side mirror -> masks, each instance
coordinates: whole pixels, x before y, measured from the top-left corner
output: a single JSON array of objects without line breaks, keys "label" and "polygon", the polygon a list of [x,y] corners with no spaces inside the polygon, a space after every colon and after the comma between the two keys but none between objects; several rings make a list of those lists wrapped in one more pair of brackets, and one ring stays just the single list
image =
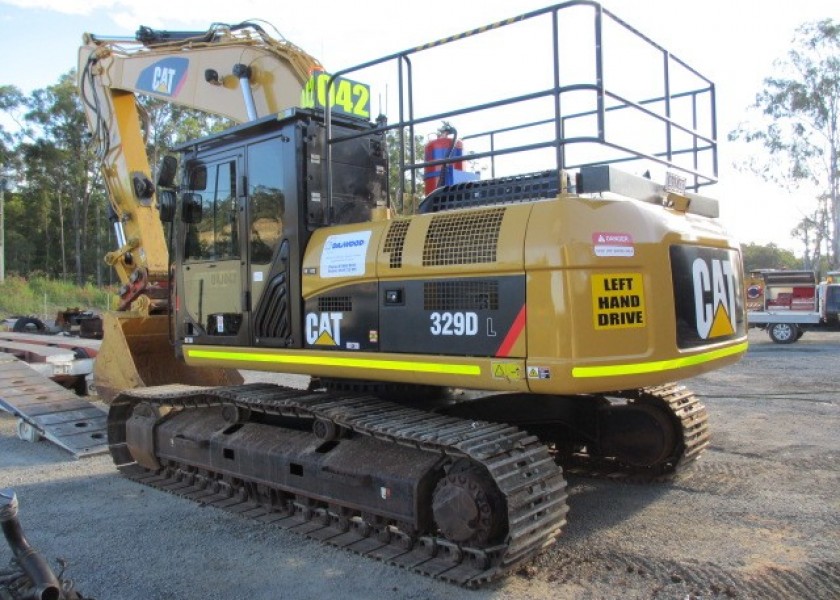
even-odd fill
[{"label": "side mirror", "polygon": [[178,160],[173,156],[167,155],[162,158],[159,164],[158,170],[157,185],[159,187],[173,187],[174,182],[177,171]]},{"label": "side mirror", "polygon": [[162,222],[169,223],[174,220],[176,208],[176,196],[175,192],[168,190],[160,190],[157,195],[159,215]]},{"label": "side mirror", "polygon": [[184,193],[182,196],[182,222],[190,224],[199,223],[202,218],[202,195],[195,193]]}]

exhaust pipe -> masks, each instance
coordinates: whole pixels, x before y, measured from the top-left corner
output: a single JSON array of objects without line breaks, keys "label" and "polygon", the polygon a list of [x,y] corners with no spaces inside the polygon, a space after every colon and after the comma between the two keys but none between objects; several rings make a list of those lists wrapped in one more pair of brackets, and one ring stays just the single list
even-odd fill
[{"label": "exhaust pipe", "polygon": [[9,546],[12,550],[19,566],[32,583],[33,591],[30,597],[40,600],[58,600],[62,598],[61,587],[58,579],[49,566],[46,560],[33,548],[29,544],[25,538],[18,517],[18,502],[15,492],[10,489],[2,489],[0,493],[0,522],[5,537]]}]

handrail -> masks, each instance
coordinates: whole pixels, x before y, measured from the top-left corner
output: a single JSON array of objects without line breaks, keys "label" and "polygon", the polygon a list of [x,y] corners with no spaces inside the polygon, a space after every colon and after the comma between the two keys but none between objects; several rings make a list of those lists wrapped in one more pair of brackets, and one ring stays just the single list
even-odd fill
[{"label": "handrail", "polygon": [[[489,138],[490,150],[470,152],[469,160],[489,158],[494,178],[497,157],[554,147],[554,167],[559,170],[597,164],[643,161],[678,171],[693,178],[693,189],[716,182],[718,164],[714,82],[593,0],[573,0],[500,21],[337,71],[334,79],[397,61],[397,121],[378,125],[376,132],[396,131],[399,147],[399,194],[406,194],[405,174],[429,167],[466,160],[463,156],[432,160],[406,159],[406,142],[413,149],[416,127],[434,122],[506,108],[528,114],[529,104],[548,97],[552,100],[552,117],[496,127],[479,133],[467,132],[460,139]],[[487,32],[501,29],[546,16],[551,17],[552,85],[532,90],[525,89],[485,102],[427,114],[416,114],[415,68],[412,59],[433,48],[450,45]],[[661,56],[661,63],[653,68],[662,89],[660,93],[636,99],[614,89],[604,50],[611,40],[604,22],[616,25],[639,41],[642,47]],[[564,83],[564,60],[560,48],[560,26],[566,10],[580,7],[593,9],[592,32],[595,43],[594,54],[588,57],[594,61],[594,76],[585,82]],[[630,115],[652,122],[639,143],[627,143],[612,127],[610,115]],[[365,134],[333,136],[331,111],[327,109],[325,133],[326,164],[324,169],[328,202],[332,196],[332,146]],[[541,134],[540,138],[501,146],[496,143],[499,134],[552,125],[553,132]],[[579,158],[572,152],[583,145],[600,147],[603,157],[597,160]],[[585,125],[591,120],[596,123],[592,135],[569,133],[577,123]],[[675,74],[678,69],[683,80],[690,80],[689,90],[684,83],[675,89]],[[582,94],[591,108],[574,110],[575,101],[581,103]],[[416,177],[409,177],[413,194]],[[454,86],[458,78],[445,84]],[[642,75],[649,75],[652,71],[641,71]],[[679,134],[679,143],[675,143],[675,134]]]}]

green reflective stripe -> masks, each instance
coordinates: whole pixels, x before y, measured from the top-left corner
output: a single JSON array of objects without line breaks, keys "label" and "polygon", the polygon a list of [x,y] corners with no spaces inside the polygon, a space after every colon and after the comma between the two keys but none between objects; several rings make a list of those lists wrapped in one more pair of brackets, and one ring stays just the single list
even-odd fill
[{"label": "green reflective stripe", "polygon": [[479,376],[481,372],[480,366],[424,362],[383,360],[352,358],[316,356],[301,356],[261,353],[195,349],[185,349],[187,356],[196,359],[208,359],[241,362],[260,362],[295,365],[310,365],[396,371],[408,371],[457,375]]},{"label": "green reflective stripe", "polygon": [[618,365],[583,367],[576,367],[572,369],[572,377],[577,378],[585,378],[619,376],[657,372],[671,370],[698,365],[745,352],[748,348],[748,343],[744,342],[734,346],[705,353],[669,360]]}]

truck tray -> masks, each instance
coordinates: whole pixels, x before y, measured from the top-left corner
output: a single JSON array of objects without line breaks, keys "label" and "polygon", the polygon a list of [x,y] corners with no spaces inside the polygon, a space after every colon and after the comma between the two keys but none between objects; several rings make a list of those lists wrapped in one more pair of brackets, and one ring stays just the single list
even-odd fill
[{"label": "truck tray", "polygon": [[[80,398],[75,394],[8,353],[0,353],[0,408],[19,419],[18,433],[31,430],[79,458],[85,456],[107,452],[106,420],[107,414],[104,410]],[[31,436],[32,441],[38,436]]]},{"label": "truck tray", "polygon": [[821,318],[819,313],[815,312],[794,311],[788,310],[783,310],[779,311],[758,311],[748,312],[748,320],[751,325],[766,325],[776,323],[786,323],[802,325],[815,325],[820,323]]}]

